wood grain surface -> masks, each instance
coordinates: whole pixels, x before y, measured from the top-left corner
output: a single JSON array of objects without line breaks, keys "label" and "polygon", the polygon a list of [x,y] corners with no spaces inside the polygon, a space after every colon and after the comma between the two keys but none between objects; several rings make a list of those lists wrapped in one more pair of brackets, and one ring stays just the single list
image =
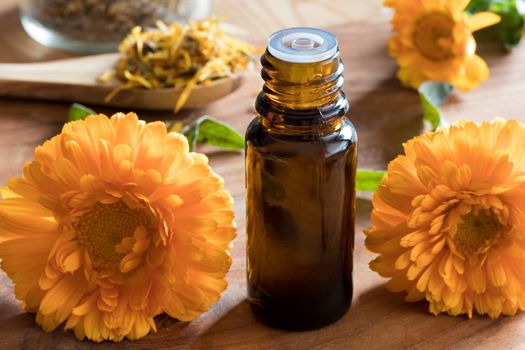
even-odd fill
[{"label": "wood grain surface", "polygon": [[[168,349],[402,349],[525,349],[525,314],[495,320],[477,316],[470,320],[464,317],[434,316],[428,314],[425,303],[408,304],[403,301],[403,295],[389,293],[384,288],[384,280],[367,268],[373,255],[364,249],[362,230],[368,226],[371,207],[369,193],[358,193],[353,303],[349,312],[339,321],[323,329],[306,332],[288,332],[270,328],[259,323],[254,318],[246,301],[245,260],[244,154],[205,149],[213,167],[224,179],[235,200],[235,209],[239,232],[234,244],[232,269],[227,276],[229,286],[218,303],[209,311],[190,323],[181,323],[164,316],[157,317],[158,332],[135,342],[124,341],[118,344],[78,342],[71,333],[58,330],[50,334],[44,333],[34,322],[34,315],[24,313],[12,293],[12,286],[6,275],[0,272],[0,349]],[[244,27],[255,42],[261,43],[270,32],[280,27],[298,25],[314,25],[326,27],[338,36],[346,68],[344,89],[351,101],[351,117],[359,134],[359,167],[382,169],[401,151],[402,142],[428,129],[421,119],[421,110],[417,96],[414,92],[401,87],[395,76],[395,63],[386,55],[385,46],[389,34],[388,15],[379,7],[380,1],[351,1],[277,0],[259,1],[215,1],[215,10],[230,15],[233,22]],[[525,122],[525,45],[506,55],[496,44],[481,42],[478,50],[491,67],[491,78],[477,89],[467,94],[454,93],[444,108],[445,115],[452,121],[464,118],[488,120],[496,116],[518,118]],[[8,178],[19,175],[24,163],[31,159],[34,147],[60,131],[68,108],[68,103],[0,99],[0,183],[4,184]],[[0,62],[40,61],[68,55],[45,48],[31,41],[21,30],[13,0],[2,0],[0,7]],[[253,105],[255,94],[261,86],[261,80],[254,75],[236,92],[203,108],[186,111],[179,117],[209,114],[226,121],[242,133],[254,115]],[[171,114],[137,111],[142,118],[149,120],[174,118]],[[111,113],[116,110],[90,106],[102,112]]]}]

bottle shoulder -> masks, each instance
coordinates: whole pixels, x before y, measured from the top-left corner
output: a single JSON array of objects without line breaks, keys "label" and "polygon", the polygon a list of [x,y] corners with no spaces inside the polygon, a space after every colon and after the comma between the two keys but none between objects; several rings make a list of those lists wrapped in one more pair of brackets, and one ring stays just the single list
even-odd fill
[{"label": "bottle shoulder", "polygon": [[357,140],[357,134],[355,128],[349,119],[345,116],[342,117],[340,123],[340,127],[330,133],[321,135],[313,133],[312,134],[278,133],[273,133],[263,125],[262,116],[256,116],[247,127],[245,136],[247,141],[250,141],[258,144],[264,139],[268,138],[274,140],[279,140],[287,142],[307,142],[309,143],[319,141],[317,142],[332,141],[350,141],[356,144]]},{"label": "bottle shoulder", "polygon": [[253,151],[268,154],[270,153],[282,155],[290,154],[310,154],[313,156],[320,156],[327,157],[356,148],[357,141],[357,134],[355,129],[351,122],[346,116],[342,117],[340,127],[331,133],[320,135],[312,134],[304,135],[273,133],[262,125],[262,116],[258,116],[252,120],[247,129],[246,134],[246,142],[247,148]]}]

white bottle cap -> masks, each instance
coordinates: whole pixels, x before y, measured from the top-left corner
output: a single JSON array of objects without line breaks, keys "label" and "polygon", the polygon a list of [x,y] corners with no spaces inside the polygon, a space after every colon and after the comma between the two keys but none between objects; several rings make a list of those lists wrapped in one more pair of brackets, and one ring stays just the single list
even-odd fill
[{"label": "white bottle cap", "polygon": [[333,56],[338,50],[336,37],[332,34],[326,31],[320,29],[307,27],[298,27],[294,28],[290,28],[279,31],[271,35],[268,41],[268,50],[272,56],[284,61],[296,63],[313,63],[325,60]]}]

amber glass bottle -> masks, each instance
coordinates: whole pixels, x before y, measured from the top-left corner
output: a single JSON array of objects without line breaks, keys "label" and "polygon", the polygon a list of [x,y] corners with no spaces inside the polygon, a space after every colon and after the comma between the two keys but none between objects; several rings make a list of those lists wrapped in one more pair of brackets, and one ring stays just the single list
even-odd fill
[{"label": "amber glass bottle", "polygon": [[352,295],[352,258],[354,238],[356,148],[357,139],[355,129],[347,117],[348,101],[340,89],[343,83],[343,68],[335,37],[324,31],[312,28],[291,28],[273,34],[269,39],[268,48],[261,59],[264,86],[256,101],[257,116],[248,127],[246,135],[247,247],[248,293],[250,302],[257,316],[263,321],[277,327],[295,330],[303,330],[321,327],[340,318],[350,306]]}]

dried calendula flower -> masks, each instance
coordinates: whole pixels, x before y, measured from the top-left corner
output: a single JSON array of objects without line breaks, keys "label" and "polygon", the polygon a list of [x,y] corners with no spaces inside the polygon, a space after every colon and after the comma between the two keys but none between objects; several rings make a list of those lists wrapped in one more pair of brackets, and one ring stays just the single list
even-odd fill
[{"label": "dried calendula flower", "polygon": [[[182,108],[196,84],[205,84],[215,79],[223,78],[235,73],[248,70],[250,62],[253,61],[253,55],[256,51],[252,45],[226,35],[220,25],[220,19],[211,18],[196,22],[190,22],[186,25],[175,23],[168,26],[162,22],[157,22],[158,29],[144,30],[140,27],[135,27],[127,37],[121,43],[119,49],[122,55],[116,70],[116,76],[125,83],[118,87],[107,97],[108,102],[120,91],[131,88],[140,87],[149,89],[178,87],[184,85],[184,89],[175,105],[175,113]],[[112,72],[107,72],[101,77],[101,81],[106,81],[112,77]]]}]

